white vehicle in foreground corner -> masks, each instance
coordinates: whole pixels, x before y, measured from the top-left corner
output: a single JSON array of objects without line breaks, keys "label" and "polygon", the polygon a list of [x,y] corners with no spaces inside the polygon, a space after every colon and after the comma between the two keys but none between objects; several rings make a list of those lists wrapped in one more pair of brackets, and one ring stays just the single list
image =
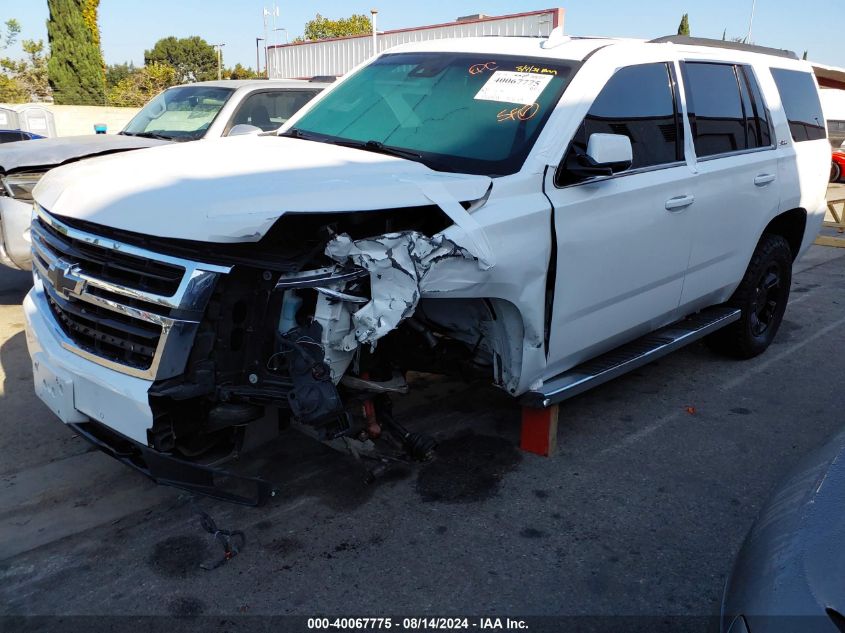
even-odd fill
[{"label": "white vehicle in foreground corner", "polygon": [[171,143],[275,131],[321,90],[330,84],[303,80],[224,80],[203,82],[172,87],[158,94],[137,113],[120,133],[108,135],[87,135],[46,139],[34,144],[22,141],[0,145],[0,264],[23,270],[31,269],[31,245],[29,232],[33,188],[50,168],[91,157],[145,148]]},{"label": "white vehicle in foreground corner", "polygon": [[[376,461],[430,455],[432,440],[406,431],[391,415],[388,397],[409,390],[403,375],[410,370],[484,376],[529,406],[548,406],[705,335],[721,350],[744,359],[763,352],[775,337],[788,300],[793,261],[811,244],[822,222],[830,152],[812,68],[787,52],[674,38],[651,42],[569,38],[556,32],[549,39],[471,38],[404,45],[386,52],[318,96],[276,135],[157,148],[89,161],[51,171],[34,190],[37,212],[32,228],[36,281],[24,304],[37,393],[59,417],[101,448],[162,482],[247,501],[215,487],[214,463],[274,437],[288,424]],[[248,480],[257,486],[254,503],[267,497],[267,482]]]}]

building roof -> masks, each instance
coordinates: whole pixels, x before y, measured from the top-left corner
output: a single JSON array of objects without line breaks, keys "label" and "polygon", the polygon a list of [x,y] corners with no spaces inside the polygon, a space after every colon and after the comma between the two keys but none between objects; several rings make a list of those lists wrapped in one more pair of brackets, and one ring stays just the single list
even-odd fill
[{"label": "building roof", "polygon": [[567,36],[561,44],[551,47],[543,47],[549,39],[544,37],[518,37],[496,36],[494,37],[469,37],[428,40],[403,44],[391,48],[386,52],[397,53],[409,51],[446,51],[458,53],[464,52],[481,54],[512,55],[516,56],[525,55],[534,57],[573,60],[581,60],[594,51],[607,45],[623,41],[636,41],[594,37],[582,38]]},{"label": "building roof", "polygon": [[837,88],[841,90],[845,90],[845,68],[830,66],[811,62],[818,81],[821,87],[830,88]]},{"label": "building roof", "polygon": [[[414,31],[418,31],[455,26],[465,26],[469,24],[498,21],[544,14],[552,12],[554,18],[552,26],[554,28],[562,24],[565,10],[561,8],[552,8],[550,9],[540,10],[494,16],[480,14],[476,19],[469,16],[450,22],[382,31],[378,31],[378,35],[382,36]],[[278,45],[269,45],[268,49],[292,47],[310,44],[315,44],[334,41],[373,37],[371,33],[316,40],[307,40]]]}]

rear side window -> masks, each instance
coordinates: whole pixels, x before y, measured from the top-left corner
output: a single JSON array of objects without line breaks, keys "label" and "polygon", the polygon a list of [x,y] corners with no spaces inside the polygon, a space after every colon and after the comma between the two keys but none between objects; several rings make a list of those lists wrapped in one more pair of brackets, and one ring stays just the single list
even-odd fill
[{"label": "rear side window", "polygon": [[688,111],[697,156],[701,158],[773,146],[768,113],[756,80],[750,68],[734,64],[695,62],[686,62],[682,65],[686,89]]},{"label": "rear side window", "polygon": [[[595,133],[608,133],[628,136],[632,144],[633,156],[632,169],[675,163],[681,160],[683,155],[682,130],[672,76],[666,63],[654,63],[627,67],[619,70],[613,75],[597,97],[574,137],[565,160],[577,160],[577,155],[585,153],[590,136]],[[573,184],[577,179],[567,172],[565,168],[558,171],[558,185]]]},{"label": "rear side window", "polygon": [[825,138],[824,120],[817,88],[812,75],[806,72],[772,68],[772,74],[777,85],[788,121],[793,140],[797,142],[816,140]]},{"label": "rear side window", "polygon": [[684,67],[687,104],[697,157],[704,157],[740,151],[747,149],[744,108],[734,65],[706,63],[694,63],[686,62]]}]

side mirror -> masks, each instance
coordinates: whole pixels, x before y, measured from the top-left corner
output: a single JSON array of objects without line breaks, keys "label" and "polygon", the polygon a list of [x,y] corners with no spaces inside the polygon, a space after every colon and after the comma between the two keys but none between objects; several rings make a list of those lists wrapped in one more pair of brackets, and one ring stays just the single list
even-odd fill
[{"label": "side mirror", "polygon": [[589,138],[586,152],[581,151],[576,153],[575,160],[567,161],[566,169],[576,175],[582,177],[609,176],[627,170],[632,166],[633,152],[630,138],[625,135],[598,133],[594,133]]},{"label": "side mirror", "polygon": [[260,128],[249,124],[237,124],[230,129],[227,136],[254,135],[262,133],[264,131]]},{"label": "side mirror", "polygon": [[614,172],[623,171],[631,167],[633,156],[632,145],[629,136],[614,134],[595,133],[590,136],[587,149],[587,156],[597,165],[610,167]]}]

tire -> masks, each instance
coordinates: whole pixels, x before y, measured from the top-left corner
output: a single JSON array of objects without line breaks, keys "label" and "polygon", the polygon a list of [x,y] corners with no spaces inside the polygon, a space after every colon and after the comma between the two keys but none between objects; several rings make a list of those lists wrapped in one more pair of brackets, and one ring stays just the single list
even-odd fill
[{"label": "tire", "polygon": [[738,359],[750,359],[764,352],[772,342],[781,324],[789,297],[791,283],[793,257],[789,244],[782,236],[765,233],[758,243],[742,281],[726,305],[738,308],[742,311],[741,319],[708,337],[707,342],[716,351]]},{"label": "tire", "polygon": [[838,183],[842,175],[842,170],[838,163],[832,161],[831,165],[830,180],[831,183]]}]

